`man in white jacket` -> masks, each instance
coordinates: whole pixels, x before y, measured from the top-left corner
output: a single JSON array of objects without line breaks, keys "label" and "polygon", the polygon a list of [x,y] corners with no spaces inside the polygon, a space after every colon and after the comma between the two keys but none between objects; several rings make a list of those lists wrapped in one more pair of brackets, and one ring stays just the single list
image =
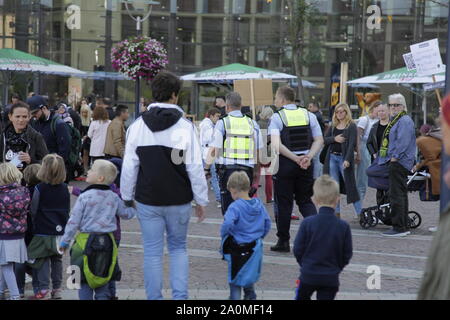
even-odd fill
[{"label": "man in white jacket", "polygon": [[[209,146],[214,140],[214,131],[215,125],[219,119],[221,113],[219,109],[215,108],[212,108],[207,111],[205,118],[201,121],[199,125],[200,135],[200,141],[202,149],[202,155],[204,163],[206,162]],[[210,168],[211,178],[211,183],[216,199],[217,207],[221,208],[221,195],[220,190],[215,163],[213,163]]]},{"label": "man in white jacket", "polygon": [[151,104],[146,112],[128,128],[121,178],[121,194],[125,202],[136,201],[137,215],[141,225],[144,251],[144,278],[147,297],[150,300],[162,299],[164,235],[166,231],[170,262],[170,277],[173,299],[188,299],[188,257],[186,249],[187,231],[192,208],[191,201],[196,200],[195,212],[200,223],[205,217],[205,207],[208,203],[207,184],[202,164],[201,148],[193,124],[184,118],[183,110],[176,105],[182,82],[174,75],[167,72],[160,72],[152,82],[152,92],[156,103]]}]

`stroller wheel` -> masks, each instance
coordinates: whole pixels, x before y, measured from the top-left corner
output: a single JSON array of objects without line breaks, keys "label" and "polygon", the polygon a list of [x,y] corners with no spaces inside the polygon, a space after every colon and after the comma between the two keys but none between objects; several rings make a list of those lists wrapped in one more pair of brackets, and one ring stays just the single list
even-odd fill
[{"label": "stroller wheel", "polygon": [[368,209],[363,209],[360,214],[360,222],[359,220],[360,226],[364,229],[368,229],[372,226],[374,221],[373,216],[370,211],[366,210]]},{"label": "stroller wheel", "polygon": [[409,211],[408,214],[408,222],[409,226],[411,229],[415,229],[419,227],[422,221],[420,214],[414,211]]}]

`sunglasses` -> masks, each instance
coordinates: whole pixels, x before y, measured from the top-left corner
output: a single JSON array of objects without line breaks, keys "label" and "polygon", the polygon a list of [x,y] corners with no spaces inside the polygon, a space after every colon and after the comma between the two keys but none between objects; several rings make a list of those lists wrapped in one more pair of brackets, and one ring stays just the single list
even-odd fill
[{"label": "sunglasses", "polygon": [[340,110],[335,112],[338,114],[345,113],[348,113],[344,110]]},{"label": "sunglasses", "polygon": [[399,107],[404,105],[401,104],[390,104],[387,106],[392,107]]}]

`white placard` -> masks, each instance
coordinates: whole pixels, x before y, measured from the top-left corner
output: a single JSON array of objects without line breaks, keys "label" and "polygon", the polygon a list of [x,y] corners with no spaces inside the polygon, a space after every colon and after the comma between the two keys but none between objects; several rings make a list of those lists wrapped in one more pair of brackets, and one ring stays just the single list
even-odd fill
[{"label": "white placard", "polygon": [[412,53],[406,53],[408,54],[403,54],[403,58],[408,71],[411,71],[416,70],[416,67]]},{"label": "white placard", "polygon": [[417,74],[420,76],[428,76],[437,74],[445,71],[439,49],[438,39],[433,39],[431,40],[415,44],[410,46],[412,55],[417,69]]}]

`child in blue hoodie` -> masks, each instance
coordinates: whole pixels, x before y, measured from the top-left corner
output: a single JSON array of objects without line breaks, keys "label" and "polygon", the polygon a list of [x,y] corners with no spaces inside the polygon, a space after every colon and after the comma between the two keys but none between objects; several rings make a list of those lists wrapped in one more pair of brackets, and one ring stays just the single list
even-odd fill
[{"label": "child in blue hoodie", "polygon": [[262,240],[269,232],[271,225],[271,220],[265,208],[259,199],[249,197],[250,185],[250,181],[247,175],[244,171],[233,172],[227,183],[227,189],[229,190],[234,201],[229,207],[225,214],[223,223],[221,229],[221,234],[223,241],[223,247],[222,251],[225,259],[229,262],[229,274],[230,296],[231,300],[241,300],[241,289],[244,288],[244,300],[256,300],[256,295],[253,284],[259,279],[262,263]]},{"label": "child in blue hoodie", "polygon": [[301,224],[294,243],[293,251],[301,270],[300,271],[300,283],[297,290],[296,300],[310,300],[313,293],[317,291],[317,300],[333,300],[338,292],[339,286],[339,275],[350,260],[352,256],[352,239],[350,227],[348,223],[338,218],[335,214],[335,209],[340,200],[339,186],[330,176],[324,175],[316,180],[313,187],[314,194],[312,199],[314,203],[319,209],[318,214],[305,218]]}]

